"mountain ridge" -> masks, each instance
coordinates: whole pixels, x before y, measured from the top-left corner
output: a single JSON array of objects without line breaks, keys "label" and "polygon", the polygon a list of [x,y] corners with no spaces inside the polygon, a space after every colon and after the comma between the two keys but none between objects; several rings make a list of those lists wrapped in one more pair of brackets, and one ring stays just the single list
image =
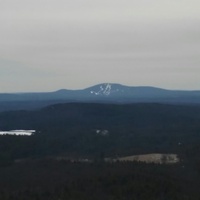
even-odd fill
[{"label": "mountain ridge", "polygon": [[171,90],[165,89],[149,86],[127,86],[115,83],[102,83],[83,89],[73,90],[65,89],[61,89],[56,91],[50,92],[37,92],[15,93],[0,93],[0,111],[4,110],[21,109],[33,109],[55,103],[80,102],[97,103],[115,103],[119,104],[134,103],[147,103],[151,102],[158,103],[181,104],[200,104],[200,90]]}]

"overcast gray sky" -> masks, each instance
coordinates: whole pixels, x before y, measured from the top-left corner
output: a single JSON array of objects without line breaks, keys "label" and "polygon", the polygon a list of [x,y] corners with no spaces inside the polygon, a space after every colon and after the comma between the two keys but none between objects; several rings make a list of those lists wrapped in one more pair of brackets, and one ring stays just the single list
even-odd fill
[{"label": "overcast gray sky", "polygon": [[170,89],[200,89],[200,0],[154,0],[0,0],[0,92],[52,91],[63,88],[70,89],[79,89],[103,82],[119,83],[132,86],[145,85],[160,87]]}]

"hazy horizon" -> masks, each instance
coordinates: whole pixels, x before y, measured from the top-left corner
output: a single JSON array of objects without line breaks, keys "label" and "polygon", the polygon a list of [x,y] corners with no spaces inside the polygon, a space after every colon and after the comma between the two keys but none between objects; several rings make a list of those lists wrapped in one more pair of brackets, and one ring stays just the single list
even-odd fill
[{"label": "hazy horizon", "polygon": [[65,87],[59,88],[52,90],[51,89],[49,90],[32,91],[30,90],[29,92],[28,90],[26,91],[22,91],[6,92],[1,92],[0,90],[0,94],[15,94],[32,93],[41,93],[39,92],[43,93],[48,92],[46,93],[51,92],[55,92],[61,90],[73,90],[75,91],[87,89],[94,86],[100,86],[104,84],[114,84],[121,85],[127,87],[146,87],[155,88],[172,91],[200,91],[200,89],[173,89],[161,87],[148,85],[129,85],[118,83],[111,83],[101,82],[103,83],[98,83],[91,85],[85,86],[87,87],[73,88],[69,88]]},{"label": "hazy horizon", "polygon": [[0,25],[1,29],[0,46],[0,93],[7,92],[34,92],[53,91],[61,89],[83,89],[101,83],[117,83],[130,86],[152,86],[166,89],[181,90],[200,90],[200,11],[199,13],[200,2],[196,0],[180,0],[174,1],[154,0],[150,1],[146,0],[62,0],[37,0],[33,1],[29,0],[0,0]]}]

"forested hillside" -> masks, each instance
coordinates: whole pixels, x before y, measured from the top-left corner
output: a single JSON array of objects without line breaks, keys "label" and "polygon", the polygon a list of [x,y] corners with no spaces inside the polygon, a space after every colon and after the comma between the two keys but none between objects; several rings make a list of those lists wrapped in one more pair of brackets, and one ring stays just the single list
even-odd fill
[{"label": "forested hillside", "polygon": [[[10,200],[15,199],[51,199],[55,200],[62,199],[147,199],[199,199],[198,187],[200,186],[200,161],[199,157],[200,147],[200,107],[187,105],[141,104],[129,104],[125,105],[105,104],[74,103],[56,104],[38,110],[28,111],[24,110],[4,112],[0,113],[0,130],[37,130],[33,136],[18,136],[4,135],[0,136],[0,199]],[[104,158],[114,158],[148,153],[177,154],[180,159],[179,163],[166,165],[131,162],[106,162]]]},{"label": "forested hillside", "polygon": [[[0,136],[1,148],[1,153],[5,152],[14,158],[22,158],[32,156],[36,156],[58,154],[75,154],[85,156],[85,155],[95,157],[101,154],[106,156],[125,155],[153,152],[175,153],[194,156],[196,151],[195,148],[199,148],[199,143],[200,137],[199,133],[200,129],[200,106],[183,106],[155,104],[141,104],[119,105],[91,104],[74,104],[60,104],[54,105],[35,111],[17,111],[5,112],[0,114],[0,130],[25,129],[31,129],[36,130],[35,136],[27,137],[5,136]],[[9,153],[5,151],[9,148]]]}]

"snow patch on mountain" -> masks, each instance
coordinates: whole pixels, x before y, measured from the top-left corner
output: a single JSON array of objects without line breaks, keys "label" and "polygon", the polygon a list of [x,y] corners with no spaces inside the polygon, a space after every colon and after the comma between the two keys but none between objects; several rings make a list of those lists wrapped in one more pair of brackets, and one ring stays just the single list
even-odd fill
[{"label": "snow patch on mountain", "polygon": [[98,86],[100,87],[98,91],[90,91],[91,94],[99,95],[103,95],[108,96],[111,94],[112,89],[112,85],[108,83],[106,84]]}]

